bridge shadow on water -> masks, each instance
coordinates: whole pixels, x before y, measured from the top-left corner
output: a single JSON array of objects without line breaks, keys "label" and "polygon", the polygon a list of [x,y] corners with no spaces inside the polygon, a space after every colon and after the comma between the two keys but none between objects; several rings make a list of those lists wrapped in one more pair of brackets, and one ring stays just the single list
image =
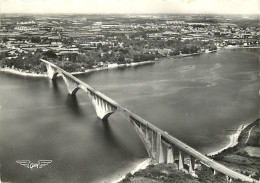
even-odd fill
[{"label": "bridge shadow on water", "polygon": [[81,108],[80,108],[76,95],[70,95],[68,94],[65,103],[66,101],[66,105],[75,116],[80,117],[84,116],[84,115]]},{"label": "bridge shadow on water", "polygon": [[51,88],[53,97],[56,99],[59,99],[63,97],[62,94],[62,93],[58,85],[57,80],[49,80],[49,87]]},{"label": "bridge shadow on water", "polygon": [[[110,124],[108,120],[103,120],[97,119],[96,123],[102,124],[103,128],[103,132],[100,133],[103,134],[103,137],[107,144],[111,147],[115,147],[116,150],[120,149],[120,150],[124,156],[128,156],[130,157],[132,156],[128,149],[127,149],[123,143],[118,140],[119,139],[117,135],[116,136],[116,131],[115,131],[112,129]],[[100,128],[97,130],[101,130],[101,129],[100,125],[96,125],[97,128]]]},{"label": "bridge shadow on water", "polygon": [[54,92],[56,93],[60,92],[59,91],[58,85],[56,80],[48,80],[50,81],[52,85],[51,85],[53,89]]},{"label": "bridge shadow on water", "polygon": [[97,119],[97,123],[101,123],[103,127],[104,132],[102,133],[104,137],[104,139],[106,139],[110,144],[111,145],[116,146],[114,145],[118,146],[118,142],[116,137],[115,136],[113,131],[112,130],[108,120],[106,119],[107,120],[103,120]]}]

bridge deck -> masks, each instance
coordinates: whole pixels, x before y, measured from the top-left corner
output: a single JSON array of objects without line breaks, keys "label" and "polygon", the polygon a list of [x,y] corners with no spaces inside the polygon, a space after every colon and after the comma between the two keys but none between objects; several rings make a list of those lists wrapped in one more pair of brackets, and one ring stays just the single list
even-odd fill
[{"label": "bridge deck", "polygon": [[205,164],[217,171],[222,173],[230,177],[241,180],[251,182],[257,182],[257,181],[249,177],[239,173],[213,160],[186,144],[182,142],[176,138],[168,134],[167,132],[163,131],[149,122],[143,119],[134,113],[120,105],[112,99],[100,92],[96,90],[87,84],[72,75],[54,64],[45,60],[41,59],[41,61],[52,66],[53,68],[57,69],[57,71],[63,74],[72,79],[80,85],[82,89],[86,91],[87,90],[92,92],[113,105],[117,108],[117,112],[118,112],[122,115],[127,118],[131,117],[140,122],[143,126],[147,126],[151,130],[161,134],[162,139],[175,146],[176,146],[183,151],[188,154],[194,157]]}]

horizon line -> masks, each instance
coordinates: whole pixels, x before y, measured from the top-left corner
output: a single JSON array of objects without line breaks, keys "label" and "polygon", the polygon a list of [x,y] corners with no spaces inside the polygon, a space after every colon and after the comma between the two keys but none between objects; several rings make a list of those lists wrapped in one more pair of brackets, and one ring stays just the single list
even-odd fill
[{"label": "horizon line", "polygon": [[71,13],[61,12],[47,12],[43,13],[39,12],[40,13],[26,12],[0,12],[0,16],[6,14],[26,14],[24,15],[31,14],[29,15],[34,14],[38,15],[49,14],[61,14],[78,15],[242,15],[240,16],[247,15],[256,15],[260,16],[260,12],[258,13],[242,13],[244,14],[238,13],[203,13],[191,13],[187,12],[173,13],[105,13],[107,12],[99,13],[79,13],[75,12]]}]

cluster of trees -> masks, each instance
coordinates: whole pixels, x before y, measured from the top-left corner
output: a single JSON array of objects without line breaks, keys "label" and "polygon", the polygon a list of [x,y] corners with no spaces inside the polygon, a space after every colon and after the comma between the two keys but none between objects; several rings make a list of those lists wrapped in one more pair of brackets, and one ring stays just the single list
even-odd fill
[{"label": "cluster of trees", "polygon": [[41,53],[37,53],[31,54],[33,53],[31,53],[25,54],[20,54],[18,57],[10,59],[2,58],[0,63],[2,68],[6,66],[12,68],[14,67],[15,68],[21,69],[25,71],[29,71],[39,73],[46,71],[46,68],[44,64],[39,60],[42,56],[42,54]]},{"label": "cluster of trees", "polygon": [[155,54],[151,54],[146,52],[147,53],[138,53],[133,56],[133,61],[136,62],[147,61],[151,60],[155,60],[156,56]]},{"label": "cluster of trees", "polygon": [[171,57],[173,55],[179,55],[180,53],[184,54],[188,54],[197,53],[201,51],[203,49],[209,49],[209,51],[212,51],[217,49],[216,44],[215,46],[213,42],[208,42],[189,40],[183,41],[185,42],[179,41],[173,41],[171,40],[166,42],[166,46],[167,48],[171,48],[172,51],[170,53]]},{"label": "cluster of trees", "polygon": [[[170,54],[171,56],[178,55],[181,53],[184,54],[198,53],[202,48],[206,48],[210,50],[216,49],[216,46],[212,43],[207,43],[200,41],[194,41],[188,40],[183,42],[183,41],[176,39],[177,40],[161,41],[143,41],[136,44],[135,40],[129,42],[127,47],[122,48],[116,47],[110,48],[106,46],[101,46],[95,50],[90,50],[86,51],[81,54],[77,55],[71,55],[74,57],[66,57],[69,59],[64,59],[61,57],[58,58],[57,54],[53,51],[49,50],[50,51],[44,52],[39,49],[34,53],[29,53],[25,55],[24,53],[19,54],[17,58],[10,59],[6,60],[7,54],[3,52],[0,56],[1,64],[3,66],[13,67],[25,70],[30,70],[36,72],[41,72],[45,71],[45,68],[39,61],[40,58],[49,59],[55,62],[57,65],[70,72],[75,71],[82,71],[86,69],[90,69],[97,65],[101,62],[106,63],[104,62],[123,64],[134,62],[148,61],[167,56],[167,55],[159,53],[156,49],[162,49],[166,48],[171,50]],[[149,48],[153,48],[151,52]]]},{"label": "cluster of trees", "polygon": [[[158,40],[149,40],[145,39],[141,40],[137,40],[133,37],[139,36],[144,37],[143,34],[134,33],[130,36],[134,39],[126,40],[125,40],[124,36],[117,37],[124,43],[124,48],[116,47],[111,47],[107,45],[102,45],[100,44],[97,48],[97,50],[93,50],[85,52],[83,56],[79,56],[76,62],[83,63],[89,68],[89,66],[92,66],[99,62],[105,62],[107,61],[111,63],[116,63],[121,64],[131,62],[136,62],[152,60],[166,56],[168,56],[164,54],[159,54],[157,50],[157,52],[150,53],[149,49],[150,50],[163,49],[168,49],[172,50],[169,55],[179,55],[180,53],[185,54],[198,53],[202,49],[206,49],[213,50],[217,47],[211,42],[207,42],[192,40],[181,41],[181,39],[169,40],[170,41]],[[102,57],[101,55],[102,52]]]}]

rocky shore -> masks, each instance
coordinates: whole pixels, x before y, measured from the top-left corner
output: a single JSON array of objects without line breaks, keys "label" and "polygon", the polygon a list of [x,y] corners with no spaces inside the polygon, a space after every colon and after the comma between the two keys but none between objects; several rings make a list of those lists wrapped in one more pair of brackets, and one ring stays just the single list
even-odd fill
[{"label": "rocky shore", "polygon": [[251,177],[257,180],[259,180],[260,176],[260,140],[259,142],[260,136],[260,119],[257,119],[252,123],[242,130],[238,138],[238,144],[235,146],[222,151],[222,152],[213,156],[213,159],[241,173]]}]

